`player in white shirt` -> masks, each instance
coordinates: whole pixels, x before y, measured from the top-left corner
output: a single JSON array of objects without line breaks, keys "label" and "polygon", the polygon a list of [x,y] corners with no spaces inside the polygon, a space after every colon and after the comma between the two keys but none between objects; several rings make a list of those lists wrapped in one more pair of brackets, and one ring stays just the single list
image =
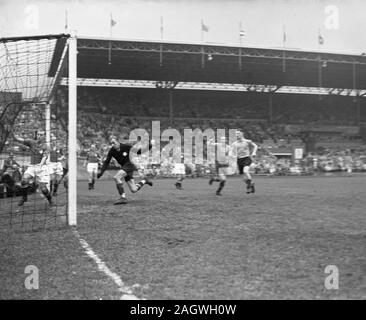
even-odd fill
[{"label": "player in white shirt", "polygon": [[255,192],[254,182],[253,184],[252,179],[250,172],[250,166],[252,163],[252,157],[256,156],[256,154],[258,147],[255,143],[250,140],[244,138],[243,132],[238,130],[237,133],[237,141],[234,142],[231,147],[232,149],[232,153],[237,159],[237,163],[240,175],[244,175],[244,181],[247,186],[247,194]]},{"label": "player in white shirt", "polygon": [[225,185],[226,181],[226,177],[229,173],[229,169],[230,165],[229,158],[231,147],[227,144],[226,143],[226,138],[222,136],[219,143],[214,143],[213,140],[207,142],[211,145],[215,145],[217,149],[215,165],[216,169],[216,172],[217,176],[215,177],[211,177],[209,181],[210,186],[214,182],[219,182],[219,187],[216,192],[216,195],[221,196],[221,192]]}]

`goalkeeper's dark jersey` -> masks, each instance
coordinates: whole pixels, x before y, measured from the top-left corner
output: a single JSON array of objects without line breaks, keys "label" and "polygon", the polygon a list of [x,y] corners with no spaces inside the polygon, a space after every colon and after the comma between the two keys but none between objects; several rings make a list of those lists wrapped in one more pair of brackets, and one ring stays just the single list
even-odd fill
[{"label": "goalkeeper's dark jersey", "polygon": [[124,144],[120,143],[120,146],[119,151],[112,147],[109,151],[106,158],[103,163],[103,165],[100,172],[104,172],[107,168],[108,165],[113,157],[118,163],[121,167],[125,166],[126,165],[132,165],[131,161],[130,160],[130,151],[132,147],[131,145]]},{"label": "goalkeeper's dark jersey", "polygon": [[[131,150],[133,146],[132,145],[120,143],[120,146],[119,151],[112,147],[109,151],[101,169],[102,174],[105,170],[106,170],[108,165],[113,157],[118,163],[122,168],[127,167],[129,171],[133,170],[137,170],[137,169],[130,159],[130,150]],[[136,154],[140,154],[142,153],[141,146],[140,148],[136,150]],[[149,151],[152,147],[151,143],[150,142],[148,147]]]}]

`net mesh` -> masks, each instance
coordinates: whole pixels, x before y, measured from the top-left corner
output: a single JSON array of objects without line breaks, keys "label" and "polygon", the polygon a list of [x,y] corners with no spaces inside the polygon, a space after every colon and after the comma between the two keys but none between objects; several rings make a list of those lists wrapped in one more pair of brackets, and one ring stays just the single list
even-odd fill
[{"label": "net mesh", "polygon": [[0,228],[11,230],[17,229],[24,230],[43,230],[47,228],[65,226],[67,221],[67,129],[67,105],[58,100],[58,86],[61,75],[65,76],[66,55],[67,49],[66,42],[67,36],[55,36],[23,39],[0,39]]}]

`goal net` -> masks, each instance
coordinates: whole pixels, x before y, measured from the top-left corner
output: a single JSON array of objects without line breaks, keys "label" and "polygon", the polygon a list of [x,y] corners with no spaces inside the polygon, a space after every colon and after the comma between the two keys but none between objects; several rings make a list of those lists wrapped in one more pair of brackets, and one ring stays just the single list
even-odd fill
[{"label": "goal net", "polygon": [[[70,147],[71,134],[76,134],[76,124],[70,122],[70,116],[76,116],[76,39],[67,35],[52,35],[23,38],[0,38],[0,228],[7,229],[35,230],[76,224],[76,204],[69,201],[76,201],[76,188],[69,171],[71,157],[76,163],[76,148]],[[71,74],[75,81],[68,80],[67,90],[60,90],[59,84],[62,78],[69,78]],[[69,130],[73,124],[75,129]],[[73,107],[72,114],[68,111]],[[74,191],[73,197],[69,196]]]}]

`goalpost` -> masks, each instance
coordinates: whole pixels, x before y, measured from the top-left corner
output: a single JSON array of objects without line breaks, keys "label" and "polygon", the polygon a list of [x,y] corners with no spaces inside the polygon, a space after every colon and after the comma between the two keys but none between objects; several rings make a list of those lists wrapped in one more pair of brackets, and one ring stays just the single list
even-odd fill
[{"label": "goalpost", "polygon": [[[9,226],[35,229],[61,223],[73,226],[77,225],[77,42],[76,33],[67,34],[9,38],[0,38],[0,229]],[[50,155],[46,164],[42,164],[36,158],[40,150],[29,146],[30,141],[39,147],[43,143],[49,147]],[[27,184],[23,183],[22,177],[33,177]],[[52,196],[52,202],[47,203],[47,190]],[[26,201],[21,206],[19,200],[24,198],[26,193]]]},{"label": "goalpost", "polygon": [[71,37],[69,39],[69,80],[68,84],[69,90],[69,124],[68,128],[69,132],[69,142],[68,146],[69,150],[69,186],[68,209],[68,221],[69,225],[77,225],[77,42],[75,33],[71,33]]}]

